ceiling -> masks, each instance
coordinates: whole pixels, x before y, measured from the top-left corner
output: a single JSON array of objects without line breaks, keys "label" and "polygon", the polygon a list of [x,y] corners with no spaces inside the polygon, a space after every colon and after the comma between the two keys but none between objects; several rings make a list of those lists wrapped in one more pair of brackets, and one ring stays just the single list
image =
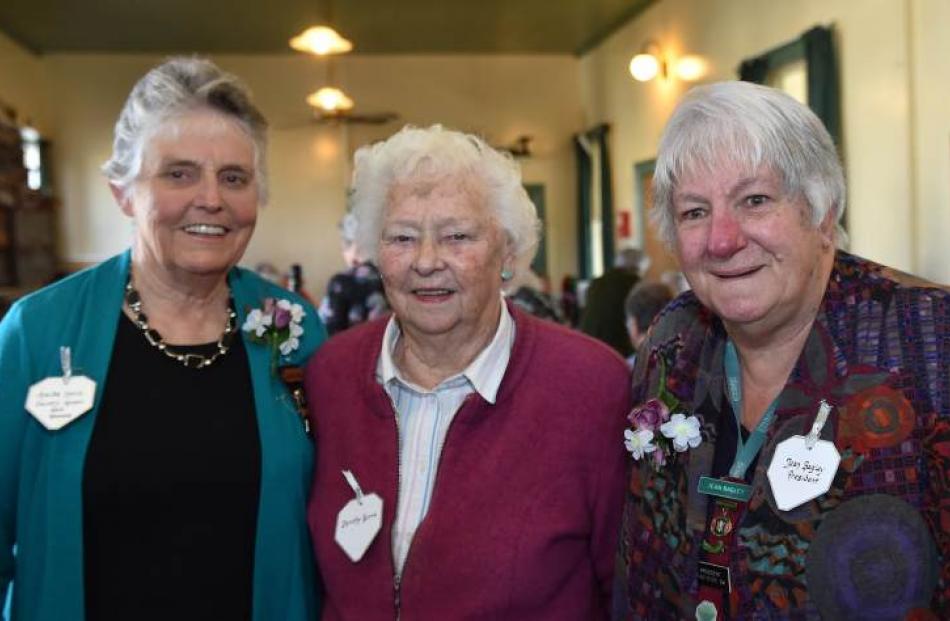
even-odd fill
[{"label": "ceiling", "polygon": [[325,0],[49,0],[1,0],[0,5],[0,30],[24,47],[38,54],[72,52],[134,53],[293,53],[286,42],[306,27],[330,19],[334,26],[356,45],[355,53],[518,53],[579,54],[585,52],[656,0],[337,0],[331,5]]}]

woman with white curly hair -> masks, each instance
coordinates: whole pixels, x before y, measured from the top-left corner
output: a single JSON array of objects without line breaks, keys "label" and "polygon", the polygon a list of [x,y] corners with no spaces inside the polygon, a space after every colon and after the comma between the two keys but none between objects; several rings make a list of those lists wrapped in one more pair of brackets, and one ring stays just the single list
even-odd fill
[{"label": "woman with white curly hair", "polygon": [[308,518],[326,589],[324,619],[465,618],[571,620],[607,617],[623,476],[623,449],[618,441],[630,397],[626,369],[619,357],[597,341],[528,315],[502,300],[502,284],[530,263],[538,240],[538,220],[515,163],[474,136],[436,127],[404,129],[386,141],[357,151],[352,199],[364,255],[378,262],[393,317],[363,324],[333,337],[309,366],[306,381],[319,454]]}]

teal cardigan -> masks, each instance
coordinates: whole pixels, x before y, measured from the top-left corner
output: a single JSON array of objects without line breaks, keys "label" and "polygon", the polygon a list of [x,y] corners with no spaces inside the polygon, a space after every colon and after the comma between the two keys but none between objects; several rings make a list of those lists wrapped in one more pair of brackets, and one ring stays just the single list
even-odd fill
[{"label": "teal cardigan", "polygon": [[[103,393],[130,264],[129,251],[19,300],[0,324],[0,564],[0,602],[5,602],[12,583],[12,618],[27,621],[83,620],[84,614],[82,483],[85,454]],[[273,374],[269,349],[244,339],[250,366],[261,447],[261,476],[253,584],[253,620],[311,621],[319,616],[318,583],[305,516],[313,461],[313,446],[282,382]],[[97,384],[94,409],[58,431],[49,432],[23,409],[28,386],[49,376],[61,376],[59,346],[71,346],[73,373],[89,376]],[[241,326],[249,309],[261,306],[265,297],[289,298],[306,306],[300,348],[280,364],[303,364],[326,337],[313,306],[250,272],[235,267],[228,278]]]}]

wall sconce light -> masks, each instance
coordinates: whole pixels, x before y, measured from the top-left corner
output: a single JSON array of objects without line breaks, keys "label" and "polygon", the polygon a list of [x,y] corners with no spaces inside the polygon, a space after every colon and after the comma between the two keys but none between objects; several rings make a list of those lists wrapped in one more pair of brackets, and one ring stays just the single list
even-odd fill
[{"label": "wall sconce light", "polygon": [[698,80],[706,75],[708,71],[708,62],[702,57],[698,55],[685,55],[676,60],[674,70],[675,75],[680,79],[684,81],[694,81]]},{"label": "wall sconce light", "polygon": [[666,78],[666,64],[662,58],[659,46],[654,42],[648,42],[643,48],[641,52],[633,57],[629,64],[629,69],[630,73],[635,80],[643,82],[649,81],[659,75]]},{"label": "wall sconce light", "polygon": [[665,79],[672,75],[684,81],[694,81],[703,77],[708,72],[708,63],[703,57],[696,55],[685,55],[669,62],[657,43],[649,40],[644,46],[641,52],[633,57],[629,64],[629,72],[635,80],[645,82],[653,79],[658,76]]}]

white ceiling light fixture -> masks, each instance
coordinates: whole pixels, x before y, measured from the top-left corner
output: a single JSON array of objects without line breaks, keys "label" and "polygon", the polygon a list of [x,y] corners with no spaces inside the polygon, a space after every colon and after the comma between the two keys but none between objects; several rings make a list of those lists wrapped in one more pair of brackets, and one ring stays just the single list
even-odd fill
[{"label": "white ceiling light fixture", "polygon": [[353,50],[353,43],[337,32],[333,27],[335,23],[333,0],[327,0],[323,3],[322,23],[307,28],[300,34],[290,39],[289,45],[294,50],[319,56],[328,56],[348,53]]},{"label": "white ceiling light fixture", "polygon": [[[326,66],[326,78],[323,86],[306,97],[306,102],[322,115],[337,116],[350,111],[354,106],[354,100],[335,85],[332,56],[347,53],[353,50],[353,43],[340,35],[331,26],[322,24],[308,28],[303,32],[290,40],[290,45],[293,49],[325,58]],[[325,24],[333,24],[333,1],[328,0],[325,6]]]},{"label": "white ceiling light fixture", "polygon": [[347,53],[353,50],[353,43],[342,36],[329,26],[320,25],[308,28],[300,34],[289,40],[290,47],[298,51],[323,56]]},{"label": "white ceiling light fixture", "polygon": [[337,114],[351,110],[354,106],[354,101],[341,90],[335,87],[329,86],[325,86],[310,94],[306,99],[308,104],[326,114]]}]

